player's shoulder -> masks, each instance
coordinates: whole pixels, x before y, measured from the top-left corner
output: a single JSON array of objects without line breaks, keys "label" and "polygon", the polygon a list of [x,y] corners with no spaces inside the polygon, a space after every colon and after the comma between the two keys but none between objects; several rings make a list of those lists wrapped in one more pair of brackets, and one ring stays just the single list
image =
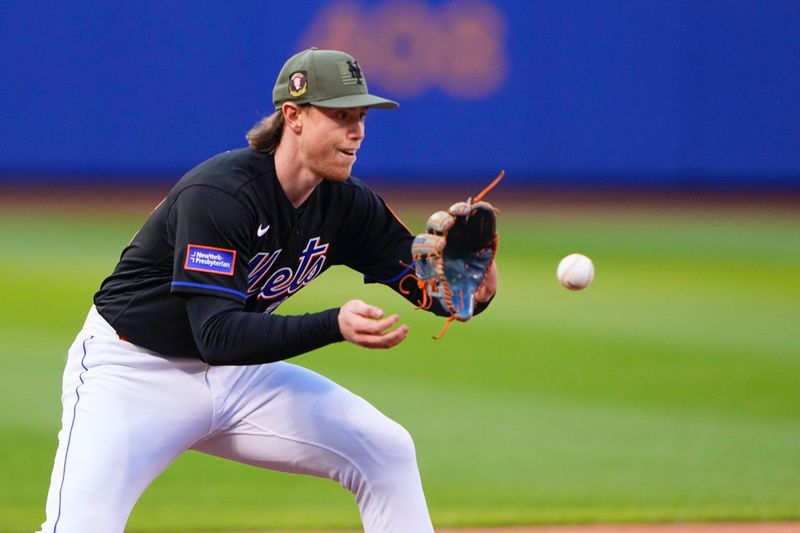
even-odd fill
[{"label": "player's shoulder", "polygon": [[198,165],[185,174],[174,187],[173,192],[177,194],[190,187],[197,186],[206,186],[236,196],[242,189],[263,175],[275,172],[274,159],[271,155],[260,152],[249,147],[225,151],[216,155]]},{"label": "player's shoulder", "polygon": [[345,199],[351,201],[366,201],[378,198],[378,194],[360,179],[351,175],[350,177],[345,180],[340,182],[329,181],[325,182],[335,193],[340,195]]},{"label": "player's shoulder", "polygon": [[322,182],[320,187],[322,191],[321,198],[323,203],[328,206],[334,206],[328,211],[333,215],[345,219],[363,219],[384,211],[385,202],[372,188],[358,178],[352,176],[342,181],[336,181],[326,180]]}]

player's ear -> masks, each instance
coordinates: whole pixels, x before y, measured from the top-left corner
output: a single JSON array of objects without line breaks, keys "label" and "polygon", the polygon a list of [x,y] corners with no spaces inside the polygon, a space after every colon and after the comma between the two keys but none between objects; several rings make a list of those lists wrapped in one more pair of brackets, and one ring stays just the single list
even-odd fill
[{"label": "player's ear", "polygon": [[285,125],[295,133],[298,134],[302,131],[303,117],[304,113],[302,112],[302,108],[296,104],[289,102],[285,102],[281,107],[284,117]]}]

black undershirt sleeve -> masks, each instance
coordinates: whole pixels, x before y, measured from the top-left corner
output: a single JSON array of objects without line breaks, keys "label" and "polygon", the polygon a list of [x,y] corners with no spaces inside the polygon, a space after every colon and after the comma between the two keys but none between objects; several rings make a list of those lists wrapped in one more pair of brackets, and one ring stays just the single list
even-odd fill
[{"label": "black undershirt sleeve", "polygon": [[339,309],[330,309],[322,312],[293,316],[286,316],[244,312],[240,303],[223,298],[201,295],[193,295],[186,300],[187,312],[194,338],[202,359],[210,365],[237,365],[260,364],[283,360],[343,340],[338,324]]}]

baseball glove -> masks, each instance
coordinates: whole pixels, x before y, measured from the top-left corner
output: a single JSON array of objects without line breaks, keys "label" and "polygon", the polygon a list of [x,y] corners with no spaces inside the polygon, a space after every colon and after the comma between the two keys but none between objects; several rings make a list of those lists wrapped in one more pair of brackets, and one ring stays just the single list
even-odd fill
[{"label": "baseball glove", "polygon": [[438,211],[428,219],[425,233],[416,236],[412,245],[412,256],[415,273],[419,286],[424,289],[421,307],[428,308],[436,299],[450,315],[440,335],[434,338],[440,338],[453,320],[466,321],[472,317],[476,306],[475,295],[483,285],[498,249],[498,238],[496,230],[496,210],[490,203],[479,200],[504,176],[502,171],[495,180],[474,199],[456,203],[446,211]]}]

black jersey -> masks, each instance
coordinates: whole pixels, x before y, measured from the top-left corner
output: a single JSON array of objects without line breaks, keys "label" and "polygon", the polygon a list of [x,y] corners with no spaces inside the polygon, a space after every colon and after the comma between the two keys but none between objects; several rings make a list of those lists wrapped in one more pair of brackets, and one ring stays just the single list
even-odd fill
[{"label": "black jersey", "polygon": [[[342,263],[364,274],[365,280],[385,283],[396,289],[408,271],[399,261],[409,264],[412,235],[375,193],[354,177],[342,182],[323,180],[299,209],[292,206],[277,178],[273,157],[248,147],[223,153],[199,165],[184,176],[151,215],[123,253],[113,273],[103,283],[94,300],[99,313],[116,329],[119,335],[133,343],[165,355],[200,357],[186,310],[186,298],[195,295],[213,296],[237,302],[245,312],[269,313],[331,266]],[[409,300],[416,301],[418,288],[411,282],[402,291]]]}]

